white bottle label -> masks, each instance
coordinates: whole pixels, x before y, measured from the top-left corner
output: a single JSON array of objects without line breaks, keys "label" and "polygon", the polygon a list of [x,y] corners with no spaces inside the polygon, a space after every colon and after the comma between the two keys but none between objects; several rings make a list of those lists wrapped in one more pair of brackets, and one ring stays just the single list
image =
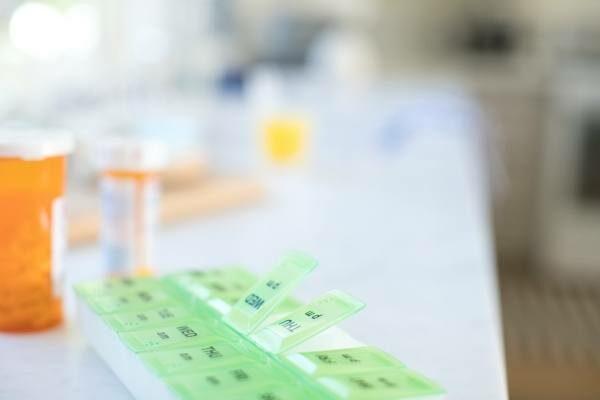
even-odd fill
[{"label": "white bottle label", "polygon": [[102,217],[101,228],[101,237],[106,265],[111,273],[120,274],[131,272],[135,267],[147,267],[151,260],[151,253],[154,232],[157,226],[159,187],[157,180],[138,181],[131,179],[103,177],[100,186],[101,208]]}]

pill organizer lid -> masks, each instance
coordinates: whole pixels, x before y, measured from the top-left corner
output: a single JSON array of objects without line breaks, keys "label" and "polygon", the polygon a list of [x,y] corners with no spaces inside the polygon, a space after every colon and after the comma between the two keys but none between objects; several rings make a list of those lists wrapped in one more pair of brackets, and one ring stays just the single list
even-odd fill
[{"label": "pill organizer lid", "polygon": [[56,130],[34,129],[14,128],[16,129],[2,128],[0,131],[0,157],[9,158],[19,158],[27,160],[37,160],[55,156],[61,156],[72,152],[74,147],[74,141],[72,135],[65,131]]},{"label": "pill organizer lid", "polygon": [[105,138],[100,142],[96,143],[95,150],[95,162],[97,167],[101,169],[114,169],[132,171],[155,171],[165,168],[168,162],[168,152],[165,144],[155,140],[133,137],[112,137],[110,138]]}]

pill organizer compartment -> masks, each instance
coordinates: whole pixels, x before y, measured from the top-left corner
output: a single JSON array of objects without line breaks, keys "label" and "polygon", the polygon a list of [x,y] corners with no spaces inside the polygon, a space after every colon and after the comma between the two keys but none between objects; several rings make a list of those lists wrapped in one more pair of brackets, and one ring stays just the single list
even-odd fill
[{"label": "pill organizer compartment", "polygon": [[[391,356],[373,347],[367,347],[337,327],[332,327],[280,354],[268,352],[253,341],[250,335],[242,333],[223,321],[224,316],[258,280],[247,271],[236,267],[232,269],[180,273],[160,278],[115,279],[77,286],[80,324],[86,337],[97,352],[137,399],[265,399],[363,399],[402,399],[439,400],[445,398],[443,389],[433,382],[412,371]],[[293,315],[302,304],[288,297],[275,307],[259,331],[288,314]],[[139,293],[147,290],[153,300],[138,301]],[[364,389],[364,385],[373,386],[373,390]],[[228,306],[215,308],[214,303]],[[119,298],[132,300],[123,302]]]}]

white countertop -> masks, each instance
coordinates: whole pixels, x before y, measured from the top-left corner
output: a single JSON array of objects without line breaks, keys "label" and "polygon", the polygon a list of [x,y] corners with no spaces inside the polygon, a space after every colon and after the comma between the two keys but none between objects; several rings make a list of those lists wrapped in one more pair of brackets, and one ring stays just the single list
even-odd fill
[{"label": "white countertop", "polygon": [[[367,308],[342,325],[356,338],[390,352],[411,367],[439,382],[447,389],[449,400],[502,400],[507,399],[493,252],[487,213],[486,191],[473,135],[456,133],[411,135],[392,159],[353,167],[349,170],[322,169],[320,174],[311,171],[267,174],[269,196],[262,205],[165,228],[158,244],[160,273],[182,268],[244,264],[258,273],[267,271],[280,255],[288,249],[301,249],[320,259],[320,266],[298,290],[298,297],[307,300],[329,289],[338,288],[352,293],[367,303]],[[87,345],[72,321],[61,328],[38,334],[20,335],[0,335],[0,399],[130,399],[127,390]],[[67,260],[71,282],[95,275],[100,262],[98,248],[72,250]]]}]

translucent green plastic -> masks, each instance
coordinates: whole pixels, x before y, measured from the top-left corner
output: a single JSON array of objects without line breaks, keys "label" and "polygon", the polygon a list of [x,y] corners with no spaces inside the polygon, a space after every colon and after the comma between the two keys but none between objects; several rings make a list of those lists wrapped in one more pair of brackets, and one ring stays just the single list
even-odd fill
[{"label": "translucent green plastic", "polygon": [[319,376],[330,374],[336,374],[352,372],[358,372],[372,370],[380,368],[399,367],[404,367],[404,365],[388,354],[374,347],[368,346],[309,352],[295,353],[287,355],[286,359],[297,367],[312,375]]},{"label": "translucent green plastic", "polygon": [[76,292],[81,296],[87,297],[108,295],[109,296],[113,296],[126,293],[137,290],[153,290],[160,286],[160,282],[153,278],[149,277],[138,277],[134,278],[126,277],[115,277],[103,281],[86,283],[75,285]]},{"label": "translucent green plastic", "polygon": [[223,270],[191,271],[177,273],[169,275],[163,278],[164,282],[170,285],[183,296],[189,296],[194,299],[206,299],[210,297],[220,297],[222,298],[237,294],[239,295],[250,288],[257,278],[243,267],[233,267]]},{"label": "translucent green plastic", "polygon": [[200,342],[195,346],[168,350],[147,352],[140,355],[141,359],[156,373],[161,376],[168,376],[184,372],[220,368],[230,365],[240,363],[251,360],[249,354],[242,351],[234,344],[230,343],[223,339],[219,338],[214,340],[207,340]]},{"label": "translucent green plastic", "polygon": [[289,252],[272,271],[259,281],[235,303],[225,320],[237,330],[243,333],[253,332],[288,295],[317,265],[317,261],[310,256],[297,252]]},{"label": "translucent green plastic", "polygon": [[303,342],[364,308],[364,303],[341,291],[333,290],[310,303],[299,308],[251,336],[253,340],[266,350],[275,353],[280,353]]},{"label": "translucent green plastic", "polygon": [[319,381],[326,386],[342,399],[361,400],[390,399],[402,399],[415,398],[427,396],[440,395],[444,393],[443,389],[438,385],[432,381],[415,372],[405,368],[389,368],[366,372],[366,371],[319,378]]},{"label": "translucent green plastic", "polygon": [[[438,385],[405,367],[397,360],[380,350],[369,346],[298,353],[293,353],[293,348],[362,309],[364,304],[346,293],[332,290],[306,306],[289,296],[292,288],[312,270],[316,262],[307,256],[295,253],[287,256],[272,273],[259,281],[244,268],[178,273],[159,278],[112,279],[105,282],[77,285],[76,290],[81,299],[121,341],[126,348],[179,399],[268,400],[407,399],[444,393]],[[262,305],[249,313],[242,311],[248,304],[246,300],[251,292],[264,299]],[[244,332],[259,327],[252,335]]]},{"label": "translucent green plastic", "polygon": [[213,330],[208,328],[206,324],[199,319],[188,320],[183,321],[175,325],[165,326],[141,330],[122,332],[119,335],[122,341],[134,352],[139,352],[185,346],[189,346],[202,343],[208,340],[218,339],[220,336]]},{"label": "translucent green plastic", "polygon": [[204,310],[223,314],[229,312],[231,306],[241,298],[256,281],[258,279],[246,269],[242,267],[235,267],[222,270],[190,271],[177,273],[166,276],[163,280],[168,290],[178,299],[192,306],[197,305],[201,302],[201,306],[208,306],[209,310]]},{"label": "translucent green plastic", "polygon": [[272,371],[267,370],[260,364],[250,362],[224,368],[205,371],[197,371],[192,373],[180,375],[176,377],[166,378],[167,383],[175,393],[186,399],[203,399],[212,398],[216,399],[220,396],[238,394],[242,395],[257,390],[266,383],[276,384],[281,378]]},{"label": "translucent green plastic", "polygon": [[111,328],[117,332],[144,329],[190,319],[193,315],[188,308],[181,305],[167,305],[159,307],[135,311],[116,313],[106,315],[102,318]]},{"label": "translucent green plastic", "polygon": [[99,314],[107,314],[121,312],[128,312],[149,309],[174,304],[173,299],[164,291],[160,289],[137,289],[125,293],[121,293],[113,295],[104,295],[96,297],[91,297],[87,300],[90,307]]},{"label": "translucent green plastic", "polygon": [[277,384],[273,385],[269,385],[241,394],[224,395],[219,397],[219,400],[279,400],[302,399],[313,399],[318,395],[306,391],[301,388],[290,385],[280,385]]}]

